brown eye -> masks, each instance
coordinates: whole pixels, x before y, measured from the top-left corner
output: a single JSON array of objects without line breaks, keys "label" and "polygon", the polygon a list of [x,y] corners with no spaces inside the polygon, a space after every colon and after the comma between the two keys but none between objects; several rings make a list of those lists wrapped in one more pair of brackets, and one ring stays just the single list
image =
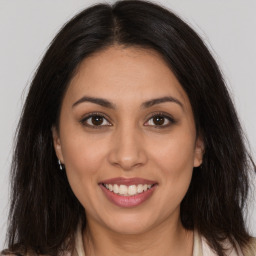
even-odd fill
[{"label": "brown eye", "polygon": [[102,116],[95,116],[91,117],[91,123],[96,126],[101,125],[103,123],[104,119]]},{"label": "brown eye", "polygon": [[96,114],[92,114],[79,121],[84,125],[90,127],[95,128],[99,127],[100,128],[104,126],[111,126],[111,123],[102,115]]},{"label": "brown eye", "polygon": [[167,114],[155,114],[149,119],[148,120],[145,124],[147,126],[151,126],[157,128],[163,128],[168,127],[176,122],[175,121],[171,116],[169,116],[165,115]]},{"label": "brown eye", "polygon": [[162,116],[156,116],[152,118],[153,123],[156,125],[163,125],[165,121],[165,118]]}]

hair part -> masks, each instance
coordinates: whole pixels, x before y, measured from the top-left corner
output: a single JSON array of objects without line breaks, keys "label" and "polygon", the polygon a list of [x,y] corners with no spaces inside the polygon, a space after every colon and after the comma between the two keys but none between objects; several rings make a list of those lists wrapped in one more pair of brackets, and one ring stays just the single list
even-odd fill
[{"label": "hair part", "polygon": [[53,144],[51,130],[53,126],[58,127],[59,117],[62,101],[71,80],[80,64],[85,58],[114,44],[130,47],[150,48],[160,53],[188,95],[193,111],[197,131],[204,140],[205,150],[202,168],[194,168],[192,180],[187,193],[181,204],[181,220],[184,227],[190,230],[196,229],[205,237],[212,248],[221,256],[226,255],[222,243],[227,238],[235,245],[235,240],[242,246],[246,245],[251,237],[246,230],[242,213],[245,205],[249,186],[248,177],[250,169],[255,169],[244,145],[242,130],[235,110],[217,64],[198,35],[184,22],[173,13],[161,7],[146,1],[119,1],[113,5],[98,4],[82,11],[67,23],[55,37],[40,64],[32,82],[23,110],[16,136],[16,146],[11,169],[12,185],[12,198],[9,219],[9,252],[24,254],[30,250],[39,254],[55,255],[74,246],[73,235],[80,219],[85,223],[85,214],[84,209],[71,190],[65,172],[59,170]]}]

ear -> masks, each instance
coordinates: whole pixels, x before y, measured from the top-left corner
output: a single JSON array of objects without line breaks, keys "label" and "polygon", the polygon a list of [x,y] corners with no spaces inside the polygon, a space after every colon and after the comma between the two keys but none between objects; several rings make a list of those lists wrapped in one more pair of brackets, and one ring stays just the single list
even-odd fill
[{"label": "ear", "polygon": [[198,167],[202,164],[204,152],[204,142],[201,136],[198,136],[195,144],[195,148],[194,163],[194,167]]},{"label": "ear", "polygon": [[51,130],[52,130],[53,143],[55,151],[57,157],[61,162],[62,163],[64,164],[64,159],[63,157],[61,144],[58,130],[57,129],[54,125]]}]

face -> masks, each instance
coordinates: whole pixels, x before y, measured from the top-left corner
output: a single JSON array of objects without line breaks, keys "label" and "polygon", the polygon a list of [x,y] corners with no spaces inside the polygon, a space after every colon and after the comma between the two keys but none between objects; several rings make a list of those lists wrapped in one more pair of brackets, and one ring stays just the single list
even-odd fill
[{"label": "face", "polygon": [[164,223],[176,225],[179,221],[180,204],[187,191],[192,177],[193,167],[199,166],[202,160],[203,144],[201,139],[197,137],[191,106],[186,94],[172,72],[161,57],[155,51],[129,47],[113,46],[86,59],[80,65],[65,94],[61,108],[59,130],[53,129],[53,136],[55,149],[57,156],[65,166],[70,185],[75,195],[84,207],[89,224],[104,228],[121,234],[137,234],[158,227]]}]

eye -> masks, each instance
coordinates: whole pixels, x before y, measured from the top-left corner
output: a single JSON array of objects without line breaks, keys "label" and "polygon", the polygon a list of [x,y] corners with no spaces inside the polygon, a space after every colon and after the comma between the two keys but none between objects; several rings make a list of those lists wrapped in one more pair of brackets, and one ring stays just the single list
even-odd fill
[{"label": "eye", "polygon": [[175,121],[171,116],[167,116],[166,114],[157,113],[159,114],[156,114],[152,115],[150,119],[144,124],[147,126],[155,126],[156,128],[160,128],[169,127],[170,125],[175,123]]},{"label": "eye", "polygon": [[101,114],[95,113],[93,114],[88,115],[85,117],[80,121],[83,125],[94,128],[101,128],[103,126],[111,126],[112,124],[108,121],[106,117]]}]

